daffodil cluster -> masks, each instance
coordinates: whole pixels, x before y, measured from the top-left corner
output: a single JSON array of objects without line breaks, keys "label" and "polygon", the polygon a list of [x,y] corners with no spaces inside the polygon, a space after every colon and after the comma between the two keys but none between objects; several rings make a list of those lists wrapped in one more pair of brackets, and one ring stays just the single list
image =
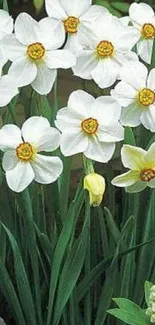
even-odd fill
[{"label": "daffodil cluster", "polygon": [[[48,17],[38,21],[34,20],[28,13],[20,13],[14,22],[7,12],[0,10],[0,107],[6,106],[20,91],[23,86],[31,85],[33,90],[40,95],[47,95],[52,89],[57,76],[58,69],[72,69],[74,75],[86,80],[93,80],[100,89],[109,88],[108,95],[95,98],[87,92],[82,90],[76,90],[70,94],[68,104],[57,112],[55,120],[55,127],[51,127],[47,119],[43,117],[30,117],[23,125],[21,130],[15,125],[9,124],[2,127],[0,131],[0,148],[4,153],[2,164],[9,187],[16,192],[22,191],[34,180],[40,183],[47,184],[56,180],[62,172],[63,167],[60,158],[47,155],[40,155],[40,151],[51,152],[60,147],[61,153],[66,157],[81,153],[88,159],[102,163],[107,163],[113,156],[116,144],[124,139],[124,126],[136,127],[141,124],[151,132],[155,132],[155,70],[147,66],[151,63],[153,45],[155,34],[155,15],[153,9],[145,3],[132,3],[129,9],[129,16],[124,18],[114,17],[104,6],[92,5],[92,0],[83,0],[80,4],[78,0],[45,0],[45,6]],[[155,144],[153,144],[148,151],[133,146],[123,146],[121,153],[123,165],[131,170],[126,173],[117,177],[112,181],[113,185],[125,187],[128,192],[135,192],[143,190],[146,186],[155,187]],[[89,179],[98,181],[94,173],[90,178],[86,178],[84,187],[89,190]],[[97,202],[101,201],[104,184],[100,182],[102,190],[98,192]],[[91,202],[93,191],[91,186]]]}]

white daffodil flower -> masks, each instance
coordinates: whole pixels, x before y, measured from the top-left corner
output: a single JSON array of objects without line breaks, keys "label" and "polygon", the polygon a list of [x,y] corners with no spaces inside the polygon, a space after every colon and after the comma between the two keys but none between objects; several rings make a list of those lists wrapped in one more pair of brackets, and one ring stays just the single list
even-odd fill
[{"label": "white daffodil flower", "polygon": [[138,33],[135,27],[129,26],[124,26],[122,22],[117,18],[110,15],[106,15],[104,19],[97,22],[94,26],[94,30],[90,33],[82,34],[81,37],[81,42],[84,46],[84,50],[77,53],[77,63],[73,70],[74,74],[84,79],[93,79],[97,83],[100,88],[105,88],[109,87],[114,84],[119,75],[120,70],[123,64],[128,61],[137,59],[137,55],[130,51],[136,43],[138,39]]},{"label": "white daffodil flower", "polygon": [[121,155],[123,164],[125,167],[130,169],[131,170],[121,175],[116,177],[112,180],[112,184],[119,187],[125,187],[127,192],[134,193],[139,192],[146,188],[148,186],[152,188],[155,188],[155,143],[153,143],[149,149],[150,150],[146,151],[138,147],[136,147],[128,145],[124,145],[121,151]]},{"label": "white daffodil flower", "polygon": [[145,3],[141,3],[137,4],[138,3],[132,3],[129,9],[129,13],[130,19],[134,26],[136,27],[139,34],[139,40],[137,44],[137,50],[138,54],[144,62],[148,63],[149,65],[151,62],[152,50],[154,37],[155,35],[155,15],[153,9],[149,5]]},{"label": "white daffodil flower", "polygon": [[125,126],[137,127],[139,124],[143,124],[145,128],[149,129],[150,131],[155,132],[155,69],[151,69],[150,74],[144,64],[135,61],[135,62],[125,64],[121,71],[120,75],[121,81],[116,85],[115,89],[111,91],[111,95],[119,102],[122,107],[120,122]]},{"label": "white daffodil flower", "polygon": [[3,75],[5,76],[0,77],[0,107],[3,107],[7,105],[19,92],[15,82],[14,78],[8,75]]},{"label": "white daffodil flower", "polygon": [[71,0],[73,1],[65,0],[45,0],[46,10],[48,15],[53,18],[57,19],[62,28],[64,34],[66,33],[68,34],[67,41],[65,47],[70,49],[74,51],[82,50],[82,47],[80,43],[80,36],[85,28],[90,28],[92,23],[93,22],[101,17],[104,19],[103,14],[109,14],[108,10],[102,6],[95,5],[91,6],[93,0],[82,0],[80,4],[78,0]]},{"label": "white daffodil flower", "polygon": [[4,170],[6,174],[7,183],[11,190],[16,192],[20,192],[24,190],[34,180],[39,183],[44,184],[48,184],[54,182],[58,178],[61,173],[63,168],[61,160],[58,157],[41,155],[40,152],[49,152],[53,151],[59,147],[60,137],[59,131],[52,127],[50,127],[50,124],[47,119],[43,117],[34,116],[25,121],[21,129],[18,126],[10,124],[3,126],[0,131],[0,149],[5,152],[3,157],[2,164]]},{"label": "white daffodil flower", "polygon": [[64,43],[64,37],[61,31],[61,26],[59,26],[57,21],[49,18],[43,18],[40,22],[36,22],[32,17],[25,13],[21,13],[17,18],[15,24],[15,34],[4,38],[3,43],[3,50],[6,57],[13,62],[9,70],[9,74],[15,78],[19,86],[23,86],[31,84],[35,91],[42,95],[50,92],[56,77],[57,72],[57,68],[62,68],[66,69],[75,65],[76,61],[75,55],[71,51],[67,50],[57,49]]},{"label": "white daffodil flower", "polygon": [[7,61],[7,60],[3,54],[2,48],[2,44],[1,43],[5,36],[12,34],[13,30],[13,21],[12,17],[8,14],[8,12],[4,10],[0,10],[0,74],[1,76],[2,69],[5,64]]},{"label": "white daffodil flower", "polygon": [[68,107],[63,108],[58,111],[55,123],[62,133],[61,137],[60,146],[62,152],[64,156],[70,156],[79,153],[83,153],[86,157],[99,162],[106,162],[110,160],[115,150],[115,142],[121,141],[124,136],[124,129],[118,121],[120,116],[121,108],[117,102],[109,96],[102,96],[96,99],[89,94],[81,90],[79,90],[72,93],[69,98]]}]

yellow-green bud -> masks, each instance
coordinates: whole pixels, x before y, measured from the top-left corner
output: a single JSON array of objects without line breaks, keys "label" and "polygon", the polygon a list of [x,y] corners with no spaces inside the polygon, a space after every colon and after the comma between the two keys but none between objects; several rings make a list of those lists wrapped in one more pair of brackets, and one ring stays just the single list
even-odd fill
[{"label": "yellow-green bud", "polygon": [[103,197],[103,195],[105,191],[105,179],[100,175],[96,173],[90,173],[84,177],[84,189],[87,189],[89,193],[90,203],[90,205],[94,206],[98,206],[101,204]]}]

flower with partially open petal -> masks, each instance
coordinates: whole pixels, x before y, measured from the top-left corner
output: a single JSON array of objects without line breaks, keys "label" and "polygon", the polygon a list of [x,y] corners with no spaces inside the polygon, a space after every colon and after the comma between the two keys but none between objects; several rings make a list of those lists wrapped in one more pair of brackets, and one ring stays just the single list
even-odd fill
[{"label": "flower with partially open petal", "polygon": [[153,10],[152,7],[145,3],[141,3],[137,4],[138,3],[132,3],[129,9],[129,13],[130,19],[133,24],[137,30],[139,34],[139,40],[137,44],[137,50],[138,54],[144,62],[150,64],[151,62],[152,51],[154,38],[155,36],[155,15]]},{"label": "flower with partially open petal", "polygon": [[86,157],[99,162],[106,162],[110,160],[115,150],[115,142],[123,140],[124,134],[124,129],[118,121],[121,109],[120,105],[110,96],[102,96],[96,99],[88,93],[81,90],[79,90],[72,93],[69,98],[68,107],[63,108],[58,111],[55,123],[62,133],[61,137],[60,146],[62,152],[64,156],[70,156],[79,153],[83,153]]},{"label": "flower with partially open petal", "polygon": [[8,12],[4,10],[0,10],[0,74],[1,74],[2,69],[4,65],[7,61],[7,57],[6,59],[4,55],[3,56],[2,45],[2,40],[3,40],[5,36],[12,34],[13,30],[13,21],[12,17],[8,14]]},{"label": "flower with partially open petal", "polygon": [[131,26],[127,26],[123,25],[119,19],[110,15],[106,15],[104,19],[100,20],[94,24],[94,29],[92,28],[91,32],[86,32],[81,35],[81,43],[84,47],[83,51],[77,52],[77,63],[73,69],[74,74],[84,79],[93,79],[97,83],[100,88],[106,88],[112,86],[119,76],[120,70],[123,64],[130,60],[134,60],[138,58],[136,54],[131,51],[131,50],[136,43],[138,39],[138,33],[135,27]]},{"label": "flower with partially open petal", "polygon": [[143,124],[145,128],[149,129],[150,131],[155,132],[155,69],[153,69],[149,72],[145,65],[139,62],[130,62],[124,65],[121,71],[120,75],[121,81],[116,85],[115,89],[111,91],[111,95],[117,100],[122,107],[120,122],[125,126],[137,127],[139,124]]},{"label": "flower with partially open petal", "polygon": [[6,178],[8,186],[15,192],[20,192],[24,190],[34,180],[39,183],[44,184],[48,184],[54,182],[58,178],[62,171],[63,167],[60,158],[54,156],[44,155],[40,154],[40,152],[51,152],[55,150],[59,147],[60,139],[60,135],[59,131],[52,127],[50,127],[50,124],[47,119],[43,117],[34,116],[26,120],[23,125],[21,129],[15,125],[9,124],[2,127],[0,131],[0,149],[5,152],[3,157],[2,164],[4,170],[6,174]]},{"label": "flower with partially open petal", "polygon": [[67,33],[67,42],[65,46],[66,48],[70,48],[73,51],[77,51],[82,49],[80,42],[80,37],[84,29],[91,27],[92,22],[93,22],[100,18],[104,19],[103,15],[109,14],[108,10],[102,6],[95,5],[91,6],[93,0],[82,0],[79,4],[79,0],[71,0],[73,1],[65,0],[46,0],[45,3],[47,12],[49,16],[58,20],[59,24],[62,28],[63,34]]},{"label": "flower with partially open petal", "polygon": [[4,38],[3,43],[3,52],[8,59],[13,62],[9,70],[9,74],[15,78],[19,86],[23,86],[31,84],[34,90],[40,94],[48,94],[51,90],[56,77],[58,67],[66,69],[75,65],[76,61],[75,55],[69,50],[58,49],[64,43],[64,38],[57,21],[49,18],[44,18],[39,22],[35,21],[32,17],[25,13],[21,13],[17,18],[15,24],[15,34]]},{"label": "flower with partially open petal", "polygon": [[130,169],[131,170],[121,175],[116,177],[112,180],[112,184],[119,187],[125,187],[127,192],[134,193],[139,192],[146,188],[148,186],[152,188],[155,188],[155,143],[153,143],[150,147],[148,151],[146,151],[138,147],[136,147],[128,145],[124,145],[121,151],[121,155],[123,164],[125,167]]}]

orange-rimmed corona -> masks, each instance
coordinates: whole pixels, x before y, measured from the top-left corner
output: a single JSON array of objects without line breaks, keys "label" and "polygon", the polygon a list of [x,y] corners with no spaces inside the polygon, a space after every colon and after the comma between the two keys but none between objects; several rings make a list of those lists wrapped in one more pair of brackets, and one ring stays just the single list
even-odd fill
[{"label": "orange-rimmed corona", "polygon": [[79,19],[73,16],[68,17],[65,21],[64,19],[64,25],[66,32],[70,33],[73,34],[71,33],[76,33],[78,29],[79,21]]},{"label": "orange-rimmed corona", "polygon": [[31,59],[36,60],[40,60],[44,57],[45,51],[45,50],[44,46],[40,43],[37,42],[37,43],[30,44],[27,49],[27,54]]},{"label": "orange-rimmed corona", "polygon": [[138,95],[138,99],[140,103],[141,104],[145,106],[148,106],[154,103],[155,101],[155,92],[148,88],[145,88],[141,90]]},{"label": "orange-rimmed corona", "polygon": [[81,122],[81,127],[84,132],[89,135],[92,135],[96,133],[98,129],[98,127],[99,125],[97,120],[93,118],[89,118],[84,120]]},{"label": "orange-rimmed corona", "polygon": [[104,40],[106,41],[102,41],[98,44],[97,48],[97,52],[98,56],[102,57],[103,58],[107,58],[112,56],[114,52],[114,47],[111,42]]},{"label": "orange-rimmed corona", "polygon": [[141,171],[140,175],[140,179],[143,181],[147,182],[155,178],[155,170],[151,169],[145,169]]},{"label": "orange-rimmed corona", "polygon": [[32,160],[33,157],[35,152],[32,146],[32,145],[27,142],[23,143],[21,143],[16,149],[16,153],[19,159],[23,161],[28,161]]},{"label": "orange-rimmed corona", "polygon": [[151,24],[147,23],[149,24],[145,24],[143,25],[141,33],[144,38],[149,39],[154,37],[155,35],[155,27]]}]

